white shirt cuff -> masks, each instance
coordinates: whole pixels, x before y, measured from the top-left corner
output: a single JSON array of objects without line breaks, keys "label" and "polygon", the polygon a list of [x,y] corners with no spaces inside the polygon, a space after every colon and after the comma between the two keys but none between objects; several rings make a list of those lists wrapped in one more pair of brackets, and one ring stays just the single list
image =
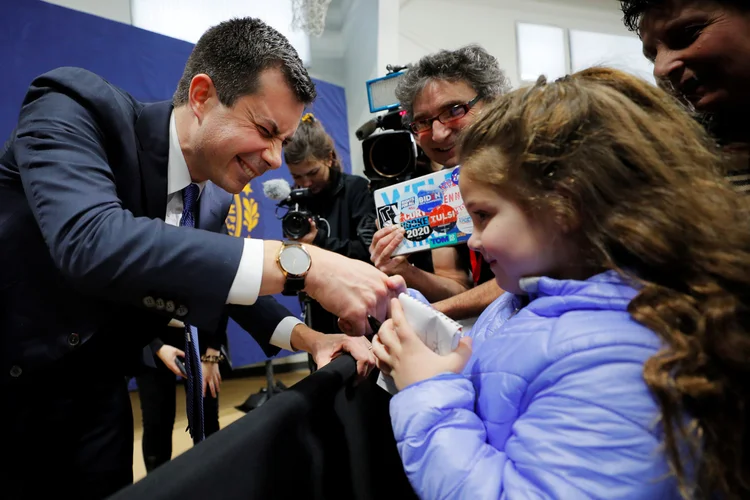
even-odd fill
[{"label": "white shirt cuff", "polygon": [[298,324],[303,323],[299,318],[292,316],[287,316],[276,327],[269,342],[271,345],[294,352],[296,352],[291,345],[291,334],[294,327]]},{"label": "white shirt cuff", "polygon": [[229,292],[227,299],[227,304],[250,305],[255,303],[258,297],[260,290],[263,272],[264,254],[264,242],[260,239],[245,238],[242,255],[235,278]]}]

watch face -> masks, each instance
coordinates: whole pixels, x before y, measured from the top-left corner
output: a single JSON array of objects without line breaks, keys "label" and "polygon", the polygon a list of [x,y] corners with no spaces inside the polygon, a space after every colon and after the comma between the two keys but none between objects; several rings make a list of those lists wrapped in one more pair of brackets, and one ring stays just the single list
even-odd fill
[{"label": "watch face", "polygon": [[310,266],[310,257],[303,249],[297,246],[289,246],[283,249],[279,257],[279,262],[282,268],[288,273],[294,275],[302,275],[306,273]]}]

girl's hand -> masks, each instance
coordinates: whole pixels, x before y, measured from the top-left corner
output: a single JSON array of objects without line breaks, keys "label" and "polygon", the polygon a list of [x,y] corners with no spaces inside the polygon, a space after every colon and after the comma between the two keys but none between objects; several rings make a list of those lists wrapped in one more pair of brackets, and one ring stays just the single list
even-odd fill
[{"label": "girl's hand", "polygon": [[461,373],[468,362],[472,352],[471,347],[471,339],[467,337],[461,339],[457,348],[446,356],[439,355],[430,350],[420,339],[406,320],[402,308],[398,299],[391,299],[391,319],[384,322],[378,333],[373,340],[373,352],[378,360],[378,366],[383,373],[391,376],[399,390],[413,384],[433,377],[446,372]]}]

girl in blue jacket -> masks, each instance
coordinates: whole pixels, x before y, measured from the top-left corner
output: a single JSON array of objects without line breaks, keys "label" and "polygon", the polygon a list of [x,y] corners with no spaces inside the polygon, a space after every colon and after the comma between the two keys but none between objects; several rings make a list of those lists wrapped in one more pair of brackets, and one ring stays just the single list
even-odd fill
[{"label": "girl in blue jacket", "polygon": [[381,369],[390,374],[401,391],[391,401],[392,422],[406,473],[421,499],[557,498],[646,499],[701,498],[720,493],[722,498],[748,498],[747,419],[750,341],[750,208],[721,176],[721,159],[700,125],[663,91],[625,73],[599,67],[548,84],[542,77],[536,85],[513,92],[490,104],[462,136],[460,190],[475,227],[469,246],[481,252],[505,293],[483,313],[468,336],[451,355],[440,357],[423,345],[405,320],[397,300],[373,344]]}]

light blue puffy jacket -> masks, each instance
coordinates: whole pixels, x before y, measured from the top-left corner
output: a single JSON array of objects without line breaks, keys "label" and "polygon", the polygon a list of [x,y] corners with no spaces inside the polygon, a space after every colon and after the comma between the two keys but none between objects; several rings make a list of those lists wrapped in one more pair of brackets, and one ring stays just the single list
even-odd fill
[{"label": "light blue puffy jacket", "polygon": [[411,484],[422,499],[524,499],[528,498],[581,499],[679,499],[675,481],[670,477],[658,427],[659,410],[642,377],[643,363],[662,346],[656,334],[632,320],[626,309],[636,291],[612,271],[582,281],[542,279],[523,280],[532,301],[515,314],[520,298],[506,292],[485,310],[472,329],[473,355],[463,375],[445,374],[407,387],[392,399],[390,411],[398,448]]}]

